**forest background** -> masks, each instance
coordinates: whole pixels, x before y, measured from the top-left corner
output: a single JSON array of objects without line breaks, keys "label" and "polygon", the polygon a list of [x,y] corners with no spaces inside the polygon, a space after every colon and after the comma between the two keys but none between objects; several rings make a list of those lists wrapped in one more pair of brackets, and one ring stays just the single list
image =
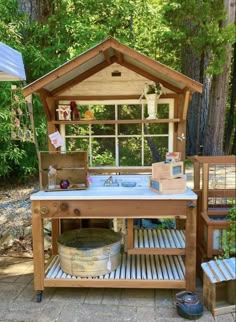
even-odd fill
[{"label": "forest background", "polygon": [[[236,154],[236,56],[235,33],[235,0],[101,0],[97,1],[93,0],[0,0],[0,41],[8,45],[22,53],[27,75],[27,83],[16,84],[22,87],[30,83],[102,41],[109,36],[113,36],[121,42],[150,57],[178,71],[203,84],[203,94],[194,93],[188,111],[187,128],[186,155],[193,155],[197,154],[210,155]],[[10,123],[11,103],[11,82],[0,82],[0,175],[1,179],[27,180],[38,172],[37,155],[33,143],[14,141],[10,140],[11,127]],[[40,150],[47,150],[46,119],[39,98],[35,95],[33,102],[36,132]]]}]

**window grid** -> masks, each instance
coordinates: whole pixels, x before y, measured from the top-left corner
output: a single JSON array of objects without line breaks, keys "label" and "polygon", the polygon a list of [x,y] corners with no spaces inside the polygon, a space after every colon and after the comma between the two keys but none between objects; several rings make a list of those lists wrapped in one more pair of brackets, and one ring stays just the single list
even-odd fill
[{"label": "window grid", "polygon": [[[88,129],[88,135],[66,135],[65,128],[64,124],[60,125],[60,129],[65,142],[70,138],[79,138],[77,139],[87,138],[89,141],[89,166],[93,166],[92,161],[93,152],[92,141],[93,138],[115,138],[115,162],[116,166],[119,166],[120,153],[119,148],[119,138],[141,138],[141,159],[142,167],[144,164],[144,155],[145,137],[168,137],[168,151],[173,152],[173,133],[174,127],[173,123],[168,123],[168,134],[144,134],[144,123],[141,123],[141,134],[134,135],[130,135],[118,134],[118,128],[119,124],[115,124],[115,135],[92,135],[92,126],[93,125],[89,124]],[[161,104],[169,104],[169,117],[170,119],[174,117],[174,101],[171,99],[163,99],[158,102]],[[118,106],[122,104],[114,103],[115,111],[115,120],[118,120]],[[144,120],[144,104],[142,101],[141,108],[141,119]],[[66,142],[62,148],[63,151],[65,151]],[[136,105],[132,104],[126,103],[128,105]]]}]

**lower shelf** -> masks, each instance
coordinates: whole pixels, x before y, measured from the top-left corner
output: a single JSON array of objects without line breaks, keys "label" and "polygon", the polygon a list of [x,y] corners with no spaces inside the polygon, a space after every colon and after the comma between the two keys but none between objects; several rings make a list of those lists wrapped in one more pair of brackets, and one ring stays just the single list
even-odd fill
[{"label": "lower shelf", "polygon": [[77,286],[86,287],[129,287],[140,288],[149,287],[156,288],[154,287],[165,288],[185,288],[185,267],[184,262],[181,256],[146,255],[128,255],[124,253],[121,257],[121,264],[115,271],[101,276],[93,277],[80,277],[67,274],[61,270],[59,256],[55,256],[52,260],[46,271],[44,281],[44,286],[50,286],[79,287]]}]

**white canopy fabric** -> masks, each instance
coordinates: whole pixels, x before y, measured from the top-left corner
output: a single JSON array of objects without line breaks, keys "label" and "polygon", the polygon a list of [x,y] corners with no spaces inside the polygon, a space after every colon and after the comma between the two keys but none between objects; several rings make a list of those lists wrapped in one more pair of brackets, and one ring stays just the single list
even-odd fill
[{"label": "white canopy fabric", "polygon": [[26,80],[24,65],[21,53],[8,46],[1,42],[0,43],[0,81],[21,81]]}]

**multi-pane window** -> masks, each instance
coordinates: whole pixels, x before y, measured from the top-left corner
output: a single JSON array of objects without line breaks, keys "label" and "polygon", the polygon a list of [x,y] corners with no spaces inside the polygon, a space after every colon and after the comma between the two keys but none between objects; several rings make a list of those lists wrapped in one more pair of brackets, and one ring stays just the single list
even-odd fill
[{"label": "multi-pane window", "polygon": [[[87,105],[79,106],[81,120],[85,111],[89,109],[94,112],[95,122],[69,124],[61,125],[61,133],[64,133],[65,141],[65,150],[70,151],[88,151],[90,167],[115,166],[148,166],[157,161],[160,156],[164,161],[166,151],[173,151],[173,122],[169,122],[169,119],[173,119],[174,113],[173,100],[169,99],[162,99],[158,105],[157,112],[157,119],[150,122],[146,121],[147,113],[147,106],[138,102],[133,104],[127,103],[105,104]],[[158,122],[164,118],[166,122]]]}]

